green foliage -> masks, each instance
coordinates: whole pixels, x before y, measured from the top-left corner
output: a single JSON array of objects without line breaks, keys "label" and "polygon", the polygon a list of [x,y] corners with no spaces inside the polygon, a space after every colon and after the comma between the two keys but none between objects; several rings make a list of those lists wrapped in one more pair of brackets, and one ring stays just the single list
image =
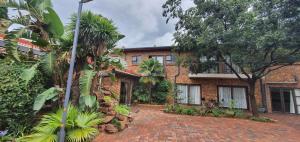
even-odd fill
[{"label": "green foliage", "polygon": [[107,103],[111,103],[112,102],[112,98],[109,96],[104,96],[103,100]]},{"label": "green foliage", "polygon": [[111,124],[112,124],[117,128],[120,130],[121,130],[121,124],[118,119],[114,118],[111,122]]},{"label": "green foliage", "polygon": [[[107,69],[110,65],[118,68],[122,68],[120,61],[113,59],[110,55],[117,53],[115,49],[116,44],[119,40],[123,38],[124,36],[120,34],[115,26],[112,21],[102,16],[103,15],[93,13],[89,11],[86,11],[82,13],[80,20],[81,20],[80,25],[80,29],[78,41],[78,57],[84,61],[88,55],[94,59],[93,69],[100,70]],[[73,14],[71,18],[71,23],[67,26],[67,30],[69,41],[72,41],[74,34],[75,25],[76,25],[77,14]]]},{"label": "green foliage", "polygon": [[58,99],[58,95],[62,90],[61,88],[57,88],[53,87],[51,88],[50,88],[42,93],[38,95],[37,96],[34,101],[33,110],[38,111],[42,108],[46,101],[50,100],[55,101]]},{"label": "green foliage", "polygon": [[48,26],[47,27],[47,31],[48,31],[54,35],[55,37],[59,37],[63,35],[64,31],[64,27],[59,17],[55,11],[50,7],[47,7],[46,9],[48,13],[44,13],[45,22]]},{"label": "green foliage", "polygon": [[[193,1],[194,5],[186,9],[183,8],[182,0],[167,0],[163,6],[164,11],[163,15],[168,19],[177,19],[178,21],[175,27],[176,31],[174,35],[176,44],[174,48],[175,51],[192,53],[184,60],[189,66],[192,73],[200,73],[204,71],[208,71],[215,68],[217,64],[222,63],[226,65],[239,79],[247,82],[251,90],[255,87],[255,83],[264,76],[273,71],[286,66],[294,64],[300,61],[300,42],[299,38],[300,34],[298,30],[300,26],[300,3],[293,0],[197,0]],[[255,99],[254,91],[250,91],[251,103],[251,107],[253,115],[258,115]],[[245,75],[247,78],[242,78],[241,74]],[[201,58],[206,58],[206,60],[198,60]]]},{"label": "green foliage", "polygon": [[50,52],[46,54],[42,57],[41,62],[41,66],[44,72],[48,75],[52,75],[54,71],[55,68],[54,68],[56,61],[56,57],[57,59],[55,52]]},{"label": "green foliage", "polygon": [[124,105],[119,105],[115,106],[114,110],[119,114],[126,116],[128,116],[130,113],[130,108],[128,106]]},{"label": "green foliage", "polygon": [[166,99],[168,94],[169,96],[169,92],[171,89],[170,90],[172,83],[165,79],[163,80],[159,82],[158,82],[156,86],[154,86],[152,98],[152,102],[160,104],[162,104],[166,103]]},{"label": "green foliage", "polygon": [[20,78],[20,74],[22,73],[24,69],[32,65],[33,64],[12,63],[8,64],[0,61],[0,118],[0,129],[3,130],[8,129],[10,135],[15,136],[20,135],[27,132],[31,128],[34,114],[34,112],[32,108],[34,100],[37,94],[44,91],[44,83],[45,85],[44,79],[40,72],[37,71],[37,74],[32,80],[33,83],[26,84],[24,80]]},{"label": "green foliage", "polygon": [[8,14],[8,11],[6,7],[0,7],[0,19],[3,19],[1,18],[6,19],[8,18],[7,12]]},{"label": "green foliage", "polygon": [[60,19],[52,8],[52,5],[51,0],[30,0],[32,1],[22,0],[17,1],[15,0],[2,0],[4,1],[0,1],[0,6],[19,10],[26,11],[25,15],[24,12],[18,12],[18,15],[13,17],[14,18],[10,19],[13,23],[22,25],[25,27],[19,30],[21,30],[25,29],[28,30],[33,31],[37,33],[41,36],[42,39],[47,40],[50,36],[54,36],[59,37],[63,34],[64,30],[63,24],[62,23]]},{"label": "green foliage", "polygon": [[84,72],[83,70],[83,75],[81,76],[79,80],[80,88],[80,95],[81,93],[80,100],[80,108],[86,108],[84,107],[92,108],[98,105],[97,104],[96,96],[92,96],[91,93],[92,82],[94,77],[96,74],[96,72],[92,70],[85,70]]},{"label": "green foliage", "polygon": [[133,93],[132,99],[135,100],[136,100],[141,103],[149,103],[150,101],[150,96],[149,89],[148,89],[143,85],[138,85],[140,86],[136,86],[133,90],[134,90]]},{"label": "green foliage", "polygon": [[261,122],[275,122],[271,119],[266,117],[250,117],[251,120]]},{"label": "green foliage", "polygon": [[[74,107],[70,105],[68,108],[67,119],[65,128],[66,130],[66,141],[71,142],[75,142],[73,141],[80,142],[91,141],[98,133],[98,129],[94,127],[96,126],[102,122],[102,119],[99,118],[99,114],[98,113],[94,113],[80,112]],[[61,123],[61,118],[63,111],[64,110],[60,109],[55,113],[51,113],[43,116],[41,120],[37,126],[33,128],[33,133],[29,135],[19,138],[18,141],[23,142],[57,142],[58,140],[58,135],[57,135],[60,129]]]},{"label": "green foliage", "polygon": [[37,71],[38,65],[39,64],[36,64],[31,67],[27,69],[24,69],[20,77],[24,80],[26,85],[28,85],[29,81],[31,81],[35,75]]},{"label": "green foliage", "polygon": [[225,111],[219,108],[214,108],[211,110],[211,114],[215,117],[219,117],[225,114]]},{"label": "green foliage", "polygon": [[158,61],[153,59],[151,59],[143,61],[139,67],[140,68],[139,73],[143,74],[144,75],[140,78],[140,82],[145,84],[149,84],[154,86],[158,82],[161,77],[163,77],[163,67]]},{"label": "green foliage", "polygon": [[[248,119],[252,120],[256,119],[257,117],[250,117],[249,115],[245,114],[243,110],[239,109],[231,109],[215,107],[197,106],[185,106],[183,105],[175,104],[173,105],[166,105],[164,111],[164,112],[168,113],[172,113],[186,115],[208,116],[219,117],[231,117],[235,118]],[[261,117],[258,118],[259,119],[261,119]],[[256,120],[258,121],[260,120]]]}]

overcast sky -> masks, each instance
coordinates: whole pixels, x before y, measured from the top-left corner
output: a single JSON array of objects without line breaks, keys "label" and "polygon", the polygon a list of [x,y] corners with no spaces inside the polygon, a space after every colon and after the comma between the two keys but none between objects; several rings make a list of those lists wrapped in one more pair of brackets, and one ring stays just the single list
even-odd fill
[{"label": "overcast sky", "polygon": [[[119,42],[117,46],[131,47],[158,46],[171,45],[173,44],[174,22],[166,24],[166,20],[165,17],[162,17],[162,6],[165,0],[94,0],[94,1],[84,4],[83,10],[90,10],[96,13],[98,13],[112,20],[117,27],[119,31],[126,36],[126,37]],[[68,23],[71,14],[77,11],[78,5],[77,0],[53,0],[54,8],[57,12],[61,18],[65,25]],[[185,4],[190,6],[190,3]]]}]

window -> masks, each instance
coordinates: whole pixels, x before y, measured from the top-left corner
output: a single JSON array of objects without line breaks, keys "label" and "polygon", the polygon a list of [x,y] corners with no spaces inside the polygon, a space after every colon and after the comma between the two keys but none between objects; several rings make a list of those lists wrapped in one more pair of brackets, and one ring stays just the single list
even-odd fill
[{"label": "window", "polygon": [[152,56],[148,57],[158,61],[159,63],[164,64],[164,56]]},{"label": "window", "polygon": [[[225,57],[225,58],[227,62],[229,62],[233,68],[237,73],[240,73],[241,71],[239,67],[233,63],[232,62],[230,57],[228,56]],[[224,69],[224,73],[233,73],[233,72],[230,68],[229,66],[224,63],[225,65]]]},{"label": "window", "polygon": [[132,56],[132,64],[136,64],[134,65],[140,64],[141,60],[141,56]]},{"label": "window", "polygon": [[247,109],[247,103],[246,92],[246,88],[242,87],[220,87],[218,88],[219,102],[219,106],[224,107],[230,107],[232,102],[234,103],[234,108]]},{"label": "window", "polygon": [[178,98],[177,102],[183,104],[193,104],[200,105],[201,103],[201,93],[200,86],[196,85],[177,85],[178,93],[177,100]]},{"label": "window", "polygon": [[173,55],[167,55],[166,58],[166,63],[169,64],[174,64],[175,62],[175,56]]}]

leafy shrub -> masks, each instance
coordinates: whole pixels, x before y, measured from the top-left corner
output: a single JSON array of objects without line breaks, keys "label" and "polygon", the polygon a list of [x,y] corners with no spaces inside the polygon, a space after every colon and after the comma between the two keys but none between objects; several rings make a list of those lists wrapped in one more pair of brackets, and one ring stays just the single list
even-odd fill
[{"label": "leafy shrub", "polygon": [[[153,90],[152,95],[152,99],[151,97],[152,103],[160,104],[162,104],[166,103],[167,99],[167,96],[170,95],[170,91],[172,86],[171,87],[171,83],[167,80],[163,79],[158,82],[157,83],[152,89]],[[148,87],[150,86],[146,85],[141,85],[134,88],[133,95],[133,100],[136,100],[141,103],[149,103],[150,101],[150,93]]]},{"label": "leafy shrub", "polygon": [[0,61],[0,130],[8,129],[10,135],[15,136],[28,132],[31,128],[34,117],[33,105],[35,96],[40,93],[44,91],[45,78],[44,78],[39,71],[36,76],[26,85],[25,81],[20,78],[20,75],[23,71],[25,69],[32,65],[29,64],[17,63],[10,64]]},{"label": "leafy shrub", "polygon": [[[94,126],[96,126],[102,122],[102,119],[101,119],[99,114],[94,112],[92,113],[83,112],[79,112],[78,109],[70,105],[68,108],[67,118],[66,122],[67,122],[65,127],[66,133],[66,141],[75,142],[73,141],[80,142],[91,141],[98,133],[98,129]],[[61,123],[61,119],[63,111],[63,109],[59,109],[56,113],[51,113],[43,116],[41,120],[37,126],[33,129],[34,133],[20,138],[17,140],[20,142],[53,142],[58,140],[58,135],[57,135],[60,129]]]},{"label": "leafy shrub", "polygon": [[223,115],[224,115],[224,113],[223,109],[221,109],[217,107],[215,109],[214,107],[211,111],[211,114],[215,117],[219,117]]},{"label": "leafy shrub", "polygon": [[240,118],[247,118],[248,117],[244,112],[243,110],[239,109],[234,109],[235,115],[235,117]]},{"label": "leafy shrub", "polygon": [[149,103],[150,99],[150,97],[149,99],[150,94],[147,88],[146,88],[142,86],[138,86],[134,88],[132,99],[135,100],[136,100],[141,103]]},{"label": "leafy shrub", "polygon": [[225,116],[230,117],[234,117],[235,115],[235,111],[234,111],[230,109],[225,109],[224,112]]},{"label": "leafy shrub", "polygon": [[250,117],[251,120],[261,122],[275,122],[271,119],[266,117],[256,117],[252,116],[254,117]]},{"label": "leafy shrub", "polygon": [[128,116],[130,112],[130,108],[128,106],[124,105],[118,105],[115,107],[115,111],[119,114],[123,115]]},{"label": "leafy shrub", "polygon": [[156,86],[155,86],[153,90],[154,90],[153,93],[152,98],[152,102],[160,104],[162,104],[166,103],[167,95],[168,97],[171,86],[171,83],[167,80],[163,80],[159,82],[158,82]]},{"label": "leafy shrub", "polygon": [[120,130],[121,128],[121,124],[116,118],[112,120],[111,123],[112,124],[117,128]]}]

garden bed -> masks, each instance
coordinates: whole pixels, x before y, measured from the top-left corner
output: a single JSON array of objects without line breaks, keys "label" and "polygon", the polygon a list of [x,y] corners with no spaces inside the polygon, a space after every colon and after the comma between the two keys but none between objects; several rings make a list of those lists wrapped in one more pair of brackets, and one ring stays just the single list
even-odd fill
[{"label": "garden bed", "polygon": [[166,113],[178,114],[183,115],[202,116],[218,117],[237,118],[243,119],[247,119],[260,122],[276,122],[270,118],[264,117],[255,117],[241,109],[225,108],[214,107],[198,106],[188,106],[176,104],[174,105],[166,105],[164,111]]}]

